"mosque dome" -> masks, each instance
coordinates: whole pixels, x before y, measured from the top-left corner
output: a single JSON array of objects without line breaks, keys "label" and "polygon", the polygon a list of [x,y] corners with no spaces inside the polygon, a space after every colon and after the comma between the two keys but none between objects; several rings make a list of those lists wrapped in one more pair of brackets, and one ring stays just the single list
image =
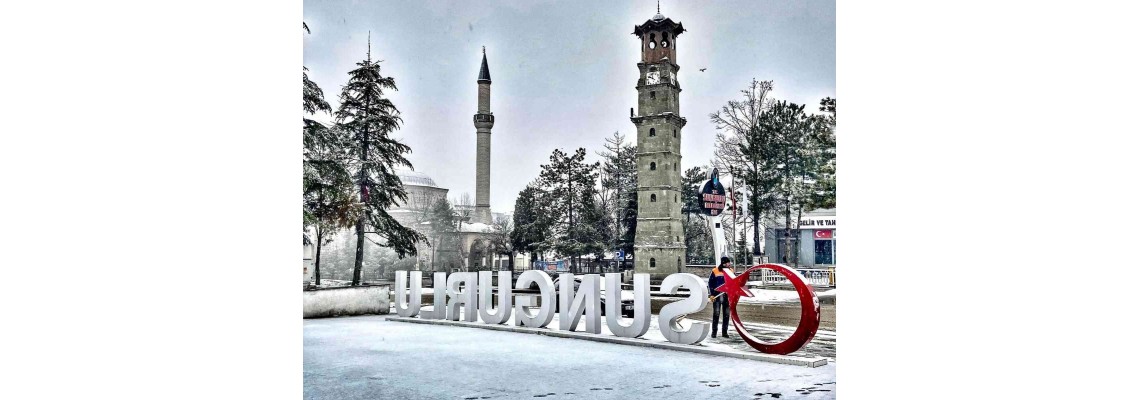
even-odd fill
[{"label": "mosque dome", "polygon": [[404,185],[411,186],[420,186],[438,188],[438,187],[432,178],[426,174],[408,169],[397,169],[396,174]]}]

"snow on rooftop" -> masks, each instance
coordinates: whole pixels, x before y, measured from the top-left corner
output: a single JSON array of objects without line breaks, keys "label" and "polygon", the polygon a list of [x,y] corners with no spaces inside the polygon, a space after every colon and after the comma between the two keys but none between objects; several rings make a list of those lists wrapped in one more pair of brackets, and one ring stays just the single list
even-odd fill
[{"label": "snow on rooftop", "polygon": [[426,174],[405,168],[400,168],[395,171],[396,174],[404,185],[432,187],[438,187],[432,178]]},{"label": "snow on rooftop", "polygon": [[462,223],[460,231],[463,232],[475,232],[479,233],[484,232],[489,232],[494,230],[492,226],[484,223],[477,222],[475,223]]}]

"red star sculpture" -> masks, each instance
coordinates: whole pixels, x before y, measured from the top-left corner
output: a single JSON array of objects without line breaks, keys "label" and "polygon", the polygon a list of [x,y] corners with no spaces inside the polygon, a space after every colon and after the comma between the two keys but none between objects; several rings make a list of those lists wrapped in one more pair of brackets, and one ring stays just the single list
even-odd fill
[{"label": "red star sculpture", "polygon": [[753,295],[745,286],[747,279],[747,274],[739,277],[730,271],[725,271],[724,276],[725,282],[714,290],[725,293],[731,302],[734,298],[745,297],[753,297]]}]

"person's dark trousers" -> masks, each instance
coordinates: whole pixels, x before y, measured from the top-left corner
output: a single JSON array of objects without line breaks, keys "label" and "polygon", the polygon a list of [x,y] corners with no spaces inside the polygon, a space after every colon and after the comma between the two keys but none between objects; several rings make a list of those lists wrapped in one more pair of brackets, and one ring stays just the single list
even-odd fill
[{"label": "person's dark trousers", "polygon": [[721,335],[727,338],[727,329],[729,317],[728,300],[726,295],[720,295],[714,299],[713,304],[712,331],[712,337],[717,337],[718,321],[720,322]]}]

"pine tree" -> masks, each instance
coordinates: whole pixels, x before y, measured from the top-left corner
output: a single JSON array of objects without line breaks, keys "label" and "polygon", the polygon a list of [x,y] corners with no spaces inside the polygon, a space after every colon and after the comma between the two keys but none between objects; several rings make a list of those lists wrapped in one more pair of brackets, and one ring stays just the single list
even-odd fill
[{"label": "pine tree", "polygon": [[693,214],[702,215],[702,203],[701,190],[704,184],[707,180],[704,167],[694,167],[684,171],[682,175],[681,212],[686,215],[687,221]]},{"label": "pine tree", "polygon": [[[402,121],[399,111],[390,100],[384,97],[384,90],[397,90],[394,78],[381,76],[380,61],[371,60],[370,43],[367,59],[357,63],[359,67],[349,72],[349,81],[343,87],[340,97],[340,106],[336,113],[337,125],[351,137],[350,151],[356,156],[352,164],[354,183],[358,191],[358,200],[364,209],[356,220],[356,254],[354,263],[352,285],[360,285],[364,254],[364,242],[366,238],[378,245],[392,248],[399,258],[416,255],[416,243],[427,239],[423,235],[400,224],[385,210],[407,200],[407,194],[395,171],[398,166],[413,167],[403,154],[411,152],[411,148],[390,137],[390,133],[398,129]],[[374,241],[368,234],[376,235],[382,242]]]},{"label": "pine tree", "polygon": [[[511,218],[504,216],[496,216],[492,222],[492,228],[489,242],[491,246],[493,255],[508,255],[509,270],[514,270],[514,256],[515,250],[513,247],[511,237],[514,226]],[[500,265],[499,270],[505,270],[504,266]]]},{"label": "pine tree", "polygon": [[426,219],[430,226],[431,244],[433,248],[432,261],[432,272],[437,271],[437,264],[447,265],[449,274],[456,262],[457,232],[456,218],[457,212],[446,198],[441,197],[433,203],[428,211]]},{"label": "pine tree", "polygon": [[687,249],[688,263],[706,264],[712,262],[714,252],[711,232],[710,232],[702,210],[701,190],[707,179],[706,167],[694,167],[683,171],[681,186],[681,210],[685,217],[684,224],[685,242]]},{"label": "pine tree", "polygon": [[808,203],[812,209],[835,208],[836,204],[835,175],[836,171],[835,164],[835,152],[836,100],[829,97],[821,100],[819,109],[824,115],[815,116],[815,140],[819,147],[817,155],[819,167],[818,178],[811,195]]},{"label": "pine tree", "polygon": [[719,260],[713,260],[715,252],[712,235],[708,225],[702,216],[694,219],[687,219],[683,221],[685,232],[685,244],[687,248],[686,254],[688,258],[687,262],[694,264],[716,264]]},{"label": "pine tree", "polygon": [[578,148],[573,155],[568,155],[557,149],[552,153],[549,164],[542,165],[540,181],[550,195],[552,206],[551,212],[558,217],[554,235],[548,238],[548,245],[560,254],[576,258],[574,273],[580,263],[580,256],[591,248],[594,238],[583,230],[581,226],[584,211],[593,206],[593,188],[597,181],[597,173],[600,163],[586,164],[585,159],[586,152],[584,148]]},{"label": "pine tree", "polygon": [[799,229],[799,222],[804,212],[810,211],[821,205],[834,205],[834,197],[827,194],[823,186],[831,184],[828,175],[834,172],[834,140],[830,128],[831,121],[827,117],[818,115],[807,115],[804,111],[804,106],[784,101],[774,102],[761,121],[761,129],[775,138],[772,148],[776,149],[770,160],[771,168],[775,171],[778,184],[776,188],[778,205],[784,217],[784,255],[781,262],[799,264],[798,252],[792,251],[796,241],[791,232]]},{"label": "pine tree", "polygon": [[513,215],[513,229],[510,236],[512,247],[517,251],[523,251],[531,253],[531,262],[538,260],[540,253],[544,250],[542,246],[548,236],[553,222],[545,200],[547,196],[537,182],[533,182],[520,192],[516,200]]},{"label": "pine tree", "polygon": [[[315,229],[315,241],[314,276],[316,286],[321,284],[321,264],[323,246],[329,244],[339,229],[349,226],[357,209],[351,195],[352,181],[346,166],[347,155],[344,150],[345,141],[338,130],[332,129],[308,117],[321,112],[329,113],[333,110],[325,100],[322,89],[307,76],[307,68],[303,67],[303,213],[303,230]],[[310,32],[306,23],[304,30]]]},{"label": "pine tree", "polygon": [[604,203],[612,225],[607,243],[611,243],[612,250],[622,249],[628,254],[633,253],[634,236],[636,231],[637,209],[637,185],[636,146],[631,143],[625,143],[625,136],[615,131],[613,136],[606,139],[604,146],[606,151],[597,153],[603,158],[600,177],[602,192],[607,194],[602,197],[608,197],[608,201]]},{"label": "pine tree", "polygon": [[595,256],[595,260],[603,258],[612,230],[604,207],[599,201],[600,197],[596,186],[592,184],[586,187],[580,193],[581,208],[580,221],[575,227],[575,240],[579,246],[577,254],[591,254]]}]

